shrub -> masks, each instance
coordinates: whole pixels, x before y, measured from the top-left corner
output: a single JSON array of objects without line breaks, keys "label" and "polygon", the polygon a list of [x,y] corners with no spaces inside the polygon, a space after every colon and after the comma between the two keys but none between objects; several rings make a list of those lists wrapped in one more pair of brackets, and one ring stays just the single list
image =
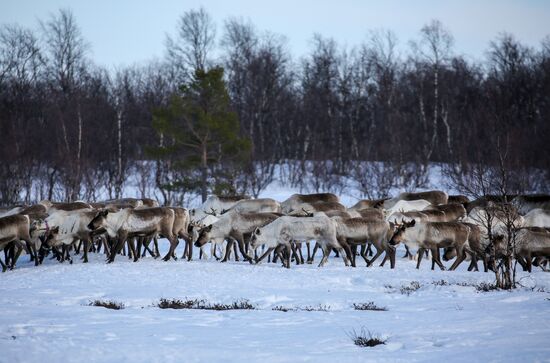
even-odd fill
[{"label": "shrub", "polygon": [[387,311],[387,308],[385,307],[380,307],[376,306],[374,302],[370,301],[372,302],[364,303],[360,303],[358,304],[354,303],[353,306],[355,310],[362,310],[381,311]]},{"label": "shrub", "polygon": [[210,310],[251,310],[256,308],[248,301],[244,299],[235,301],[229,304],[213,303],[209,303],[205,300],[193,299],[186,300],[172,299],[168,299],[162,298],[159,302],[157,306],[160,308],[165,309],[169,308],[174,309],[187,309]]},{"label": "shrub", "polygon": [[362,328],[360,333],[358,333],[353,329],[348,335],[355,345],[362,347],[372,347],[386,343],[387,339],[383,339],[367,330]]},{"label": "shrub", "polygon": [[413,281],[408,285],[410,286],[402,286],[400,289],[401,294],[405,294],[408,296],[413,292],[418,290],[421,286],[419,282],[417,281]]},{"label": "shrub", "polygon": [[87,305],[92,306],[102,307],[115,310],[120,310],[125,308],[124,304],[113,301],[109,301],[105,300],[106,301],[98,300],[94,300]]}]

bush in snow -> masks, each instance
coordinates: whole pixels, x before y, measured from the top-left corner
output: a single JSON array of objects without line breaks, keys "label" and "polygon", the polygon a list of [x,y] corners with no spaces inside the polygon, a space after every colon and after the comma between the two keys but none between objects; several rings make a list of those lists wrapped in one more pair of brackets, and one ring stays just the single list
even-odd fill
[{"label": "bush in snow", "polygon": [[119,302],[105,300],[105,301],[100,300],[96,300],[94,301],[89,303],[89,306],[95,306],[102,307],[115,310],[120,310],[125,308],[123,307],[125,307],[123,303],[117,303]]},{"label": "bush in snow", "polygon": [[168,299],[162,298],[158,304],[158,307],[164,309],[170,308],[173,309],[188,309],[211,310],[251,310],[256,308],[246,299],[235,301],[229,304],[213,303],[209,303],[205,300],[200,300],[196,299],[190,300]]},{"label": "bush in snow", "polygon": [[383,339],[367,330],[361,327],[361,333],[357,333],[354,329],[347,335],[351,338],[355,345],[362,347],[372,347],[386,343],[387,339]]},{"label": "bush in snow", "polygon": [[419,289],[420,289],[421,286],[419,282],[417,281],[413,281],[408,285],[410,286],[402,286],[400,289],[401,294],[405,294],[408,296],[413,292]]},{"label": "bush in snow", "polygon": [[366,303],[357,303],[359,304],[354,303],[353,306],[355,310],[362,310],[381,311],[387,311],[387,308],[385,307],[378,307],[373,301]]}]

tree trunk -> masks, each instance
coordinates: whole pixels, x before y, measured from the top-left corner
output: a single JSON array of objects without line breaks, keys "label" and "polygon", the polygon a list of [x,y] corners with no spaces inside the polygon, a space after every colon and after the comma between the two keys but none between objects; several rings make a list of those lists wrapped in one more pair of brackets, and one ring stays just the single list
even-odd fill
[{"label": "tree trunk", "polygon": [[115,192],[116,198],[121,198],[123,180],[122,171],[122,111],[118,110],[117,113],[117,142],[118,150],[117,148],[118,153],[117,158],[118,163],[117,174],[117,179],[115,188]]},{"label": "tree trunk", "polygon": [[208,173],[207,166],[208,168],[207,159],[207,149],[206,144],[203,143],[203,144],[201,148],[201,196],[203,204],[206,201],[208,192],[208,184],[207,186],[208,178]]}]

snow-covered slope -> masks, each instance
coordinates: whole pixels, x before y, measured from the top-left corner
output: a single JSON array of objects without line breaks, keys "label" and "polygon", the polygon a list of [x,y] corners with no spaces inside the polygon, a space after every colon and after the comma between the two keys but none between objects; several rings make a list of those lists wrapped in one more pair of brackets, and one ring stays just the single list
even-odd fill
[{"label": "snow-covered slope", "polygon": [[[398,258],[396,269],[373,267],[346,268],[340,259],[331,258],[325,269],[307,264],[286,269],[274,264],[250,265],[244,262],[182,261],[165,262],[148,258],[134,263],[121,256],[112,264],[105,264],[103,255],[91,254],[90,263],[59,264],[50,260],[40,267],[33,267],[24,256],[17,269],[0,275],[0,362],[52,362],[57,361],[100,362],[276,362],[453,361],[545,361],[550,355],[550,274],[540,271],[519,274],[521,283],[527,287],[510,292],[477,292],[473,285],[494,280],[492,273],[466,272],[466,262],[456,271],[430,271],[428,260],[416,271],[414,261]],[[161,298],[198,298],[213,303],[229,303],[246,298],[257,309],[221,311],[161,309],[155,306]],[[358,333],[363,327],[387,339],[387,344],[371,348],[356,347],[348,335],[354,328]],[[125,304],[125,310],[112,310],[87,305],[95,299],[112,300]],[[356,311],[352,304],[371,301],[388,311]],[[285,312],[271,310],[278,306],[298,310]],[[406,292],[415,280],[421,288]],[[321,307],[327,311],[305,311]]]}]

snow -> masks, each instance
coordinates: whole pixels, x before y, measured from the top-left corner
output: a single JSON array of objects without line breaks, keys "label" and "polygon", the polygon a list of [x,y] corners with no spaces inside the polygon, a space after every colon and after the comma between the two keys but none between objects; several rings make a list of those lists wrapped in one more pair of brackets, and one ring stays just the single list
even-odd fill
[{"label": "snow", "polygon": [[[284,269],[278,264],[251,265],[245,262],[220,263],[214,260],[165,262],[148,257],[135,263],[120,255],[113,264],[105,264],[103,255],[90,253],[90,263],[84,265],[77,257],[72,265],[49,260],[35,268],[24,255],[16,269],[0,275],[0,302],[3,310],[0,316],[0,362],[84,361],[89,362],[187,362],[210,361],[222,362],[245,361],[285,362],[290,361],[341,362],[388,361],[547,361],[550,351],[550,327],[548,320],[550,309],[550,274],[540,271],[518,274],[524,287],[511,292],[497,291],[479,292],[472,286],[457,286],[493,281],[493,273],[466,272],[467,263],[463,263],[457,271],[431,271],[428,260],[416,271],[414,261],[398,258],[396,269],[360,266],[354,269],[345,267],[340,259],[332,257],[323,269],[309,264]],[[204,299],[211,303],[229,303],[247,298],[257,309],[221,311],[161,309],[155,306],[161,298]],[[363,327],[387,340],[387,344],[371,348],[356,347],[348,336],[352,330],[359,332]],[[87,305],[95,299],[112,300],[125,304],[124,310],[113,310]],[[366,303],[371,301],[388,311],[356,311],[353,303]],[[400,292],[403,286],[409,286],[415,280],[421,288],[408,294]],[[329,311],[305,311],[298,308],[325,306]],[[276,305],[299,310],[285,312],[272,310]],[[160,249],[166,251],[169,243],[162,241]],[[446,281],[444,287],[433,282]],[[183,246],[176,251],[181,255]]]},{"label": "snow", "polygon": [[[243,361],[285,362],[448,361],[548,361],[550,350],[550,274],[537,269],[532,273],[519,272],[518,277],[523,287],[510,292],[501,291],[477,292],[473,285],[495,281],[492,273],[466,271],[469,262],[465,262],[455,271],[430,271],[430,261],[424,260],[419,271],[414,262],[398,257],[395,269],[376,267],[366,268],[359,257],[357,268],[345,267],[341,259],[331,257],[325,267],[319,268],[314,264],[283,268],[278,264],[251,265],[246,262],[197,261],[198,249],[194,250],[195,261],[182,260],[165,262],[148,257],[134,263],[119,255],[113,264],[106,264],[104,255],[89,253],[89,264],[84,264],[76,256],[72,265],[48,260],[37,268],[23,255],[15,270],[0,274],[0,362],[43,362],[56,361],[89,362],[227,362]],[[161,298],[174,299],[203,299],[211,303],[227,303],[247,299],[257,309],[221,311],[160,309],[156,306]],[[349,336],[353,330],[360,332],[363,328],[387,340],[386,344],[370,348],[355,347]],[[281,201],[301,190],[289,188],[275,181],[260,195]],[[121,311],[88,305],[96,299],[116,301],[126,306]],[[356,311],[352,304],[372,302],[388,311]],[[344,205],[353,205],[359,196],[353,190],[339,194]],[[414,291],[402,290],[416,280],[421,287]],[[161,256],[167,252],[169,243],[161,239]],[[278,306],[293,309],[287,312],[271,310]],[[307,311],[303,309],[325,307],[327,311]],[[176,252],[180,257],[184,248],[181,243]]]}]

